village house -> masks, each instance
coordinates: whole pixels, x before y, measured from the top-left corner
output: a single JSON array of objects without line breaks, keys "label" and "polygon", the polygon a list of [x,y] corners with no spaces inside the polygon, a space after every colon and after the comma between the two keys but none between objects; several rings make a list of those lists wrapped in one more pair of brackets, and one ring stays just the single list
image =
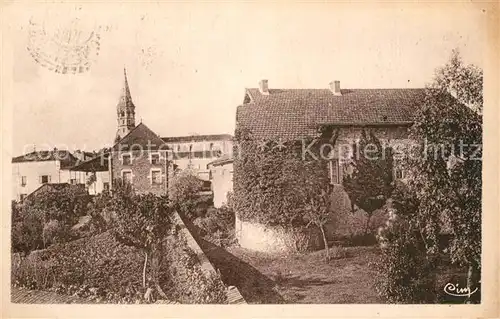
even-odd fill
[{"label": "village house", "polygon": [[80,160],[67,150],[62,150],[54,149],[52,150],[35,150],[26,154],[12,158],[12,200],[22,201],[25,197],[45,184],[61,183],[76,184],[84,184],[86,179],[86,173],[71,171],[70,168]]},{"label": "village house", "polygon": [[[329,156],[329,179],[338,197],[336,210],[352,211],[351,203],[342,188],[343,177],[349,169],[350,148],[345,146],[351,145],[360,138],[363,130],[371,131],[382,142],[396,149],[410,142],[408,138],[408,128],[412,125],[415,115],[425,96],[425,89],[342,89],[339,81],[333,81],[323,89],[270,89],[267,80],[261,80],[258,88],[246,89],[243,104],[237,107],[236,128],[249,130],[255,140],[279,143],[287,141],[321,137],[326,138],[336,135],[336,147]],[[276,237],[279,235],[264,226],[241,221],[236,217],[236,234],[241,246],[253,249],[269,251],[271,245],[278,245],[284,241]],[[398,178],[404,178],[404,171],[396,162],[394,176]],[[330,235],[335,231],[332,227],[328,229]]]},{"label": "village house", "polygon": [[232,140],[232,136],[228,134],[213,134],[211,135],[196,135],[186,136],[164,137],[162,139],[169,147],[172,151],[173,163],[176,164],[179,169],[190,169],[194,171],[201,180],[210,181],[210,171],[207,166],[207,164],[219,158],[219,157],[231,154],[233,145]]}]

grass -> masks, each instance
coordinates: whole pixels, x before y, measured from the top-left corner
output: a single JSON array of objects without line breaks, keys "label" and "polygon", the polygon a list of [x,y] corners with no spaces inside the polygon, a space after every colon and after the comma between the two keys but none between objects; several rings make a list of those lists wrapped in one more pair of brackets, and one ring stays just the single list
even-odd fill
[{"label": "grass", "polygon": [[[377,246],[335,247],[335,258],[326,263],[323,250],[304,254],[279,255],[257,252],[234,246],[225,249],[215,245],[201,238],[197,240],[211,262],[221,273],[222,279],[226,284],[238,287],[242,295],[248,303],[270,304],[283,303],[328,304],[338,304],[351,303],[355,304],[388,303],[377,294],[374,286],[377,275],[374,265],[378,258],[379,250]],[[444,285],[451,280],[463,278],[463,269],[444,267],[440,267],[438,274],[436,290],[439,294],[439,303],[464,303],[463,298],[459,297],[451,298],[442,292]]]},{"label": "grass", "polygon": [[257,268],[263,275],[271,279],[274,283],[273,289],[280,295],[285,303],[312,303],[316,304],[327,303],[379,303],[383,302],[378,296],[373,288],[374,280],[376,274],[370,265],[376,258],[376,247],[349,247],[343,248],[347,257],[331,260],[327,263],[324,258],[324,252],[320,251],[304,254],[273,256],[263,253],[252,252],[243,248],[233,247],[228,250],[235,256]]}]

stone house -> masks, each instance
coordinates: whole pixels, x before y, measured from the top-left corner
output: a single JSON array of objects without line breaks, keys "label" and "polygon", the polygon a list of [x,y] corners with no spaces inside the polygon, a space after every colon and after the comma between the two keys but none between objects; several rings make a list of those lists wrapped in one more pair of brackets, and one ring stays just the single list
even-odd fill
[{"label": "stone house", "polygon": [[166,195],[168,191],[169,181],[172,177],[173,171],[173,165],[170,151],[167,144],[143,123],[140,123],[111,148],[111,150],[107,155],[111,187],[113,189],[113,180],[117,179],[121,179],[129,182],[137,193],[152,193],[158,195]]},{"label": "stone house", "polygon": [[[278,143],[293,140],[303,140],[307,138],[331,138],[334,134],[336,138],[335,146],[329,153],[329,179],[335,193],[334,209],[344,211],[349,218],[363,218],[363,212],[353,214],[350,201],[342,186],[343,177],[349,170],[351,145],[360,138],[363,130],[370,131],[382,142],[398,151],[399,147],[404,146],[411,142],[408,138],[408,129],[412,124],[417,110],[423,102],[425,95],[425,89],[341,89],[339,81],[333,81],[323,89],[269,89],[268,80],[261,80],[258,88],[246,88],[243,103],[237,107],[236,128],[250,131],[254,139]],[[240,221],[237,217],[236,234],[241,245],[257,250],[286,250],[285,244],[287,236],[264,226]],[[356,221],[346,220],[326,228],[330,238],[356,224]],[[404,172],[396,161],[394,176],[398,178],[404,178]]]}]

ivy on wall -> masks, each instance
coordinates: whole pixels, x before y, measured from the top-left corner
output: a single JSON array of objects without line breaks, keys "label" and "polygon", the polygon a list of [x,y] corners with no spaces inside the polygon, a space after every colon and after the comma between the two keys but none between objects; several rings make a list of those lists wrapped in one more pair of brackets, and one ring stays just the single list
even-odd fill
[{"label": "ivy on wall", "polygon": [[[254,139],[250,131],[240,128],[235,131],[234,168],[233,184],[234,192],[234,208],[240,219],[244,221],[263,223],[270,226],[297,227],[305,226],[309,222],[306,216],[306,204],[316,197],[321,196],[321,190],[329,187],[328,160],[320,155],[320,147],[325,141],[311,138],[298,141],[288,141],[284,142],[273,140],[264,141]],[[322,149],[326,155],[328,147]]]}]

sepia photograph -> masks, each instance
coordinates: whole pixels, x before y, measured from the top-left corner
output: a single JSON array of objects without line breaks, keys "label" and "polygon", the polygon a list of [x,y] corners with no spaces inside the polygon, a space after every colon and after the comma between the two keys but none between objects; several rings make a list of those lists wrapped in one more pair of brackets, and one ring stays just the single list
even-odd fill
[{"label": "sepia photograph", "polygon": [[10,75],[2,93],[3,144],[3,214],[6,237],[2,270],[7,278],[5,295],[10,306],[60,304],[153,307],[187,305],[435,305],[484,305],[495,298],[495,278],[486,279],[485,267],[498,275],[496,251],[485,265],[485,227],[498,227],[498,222],[485,223],[485,215],[498,215],[497,206],[485,203],[497,199],[498,170],[485,173],[486,157],[498,158],[497,148],[483,142],[498,131],[487,132],[486,119],[493,120],[499,103],[486,103],[486,76],[492,55],[495,39],[491,21],[498,21],[498,4],[461,3],[442,5],[228,2],[197,3],[155,2],[135,3],[49,2],[26,5],[9,4],[12,14],[2,25],[5,41],[2,70]]}]

